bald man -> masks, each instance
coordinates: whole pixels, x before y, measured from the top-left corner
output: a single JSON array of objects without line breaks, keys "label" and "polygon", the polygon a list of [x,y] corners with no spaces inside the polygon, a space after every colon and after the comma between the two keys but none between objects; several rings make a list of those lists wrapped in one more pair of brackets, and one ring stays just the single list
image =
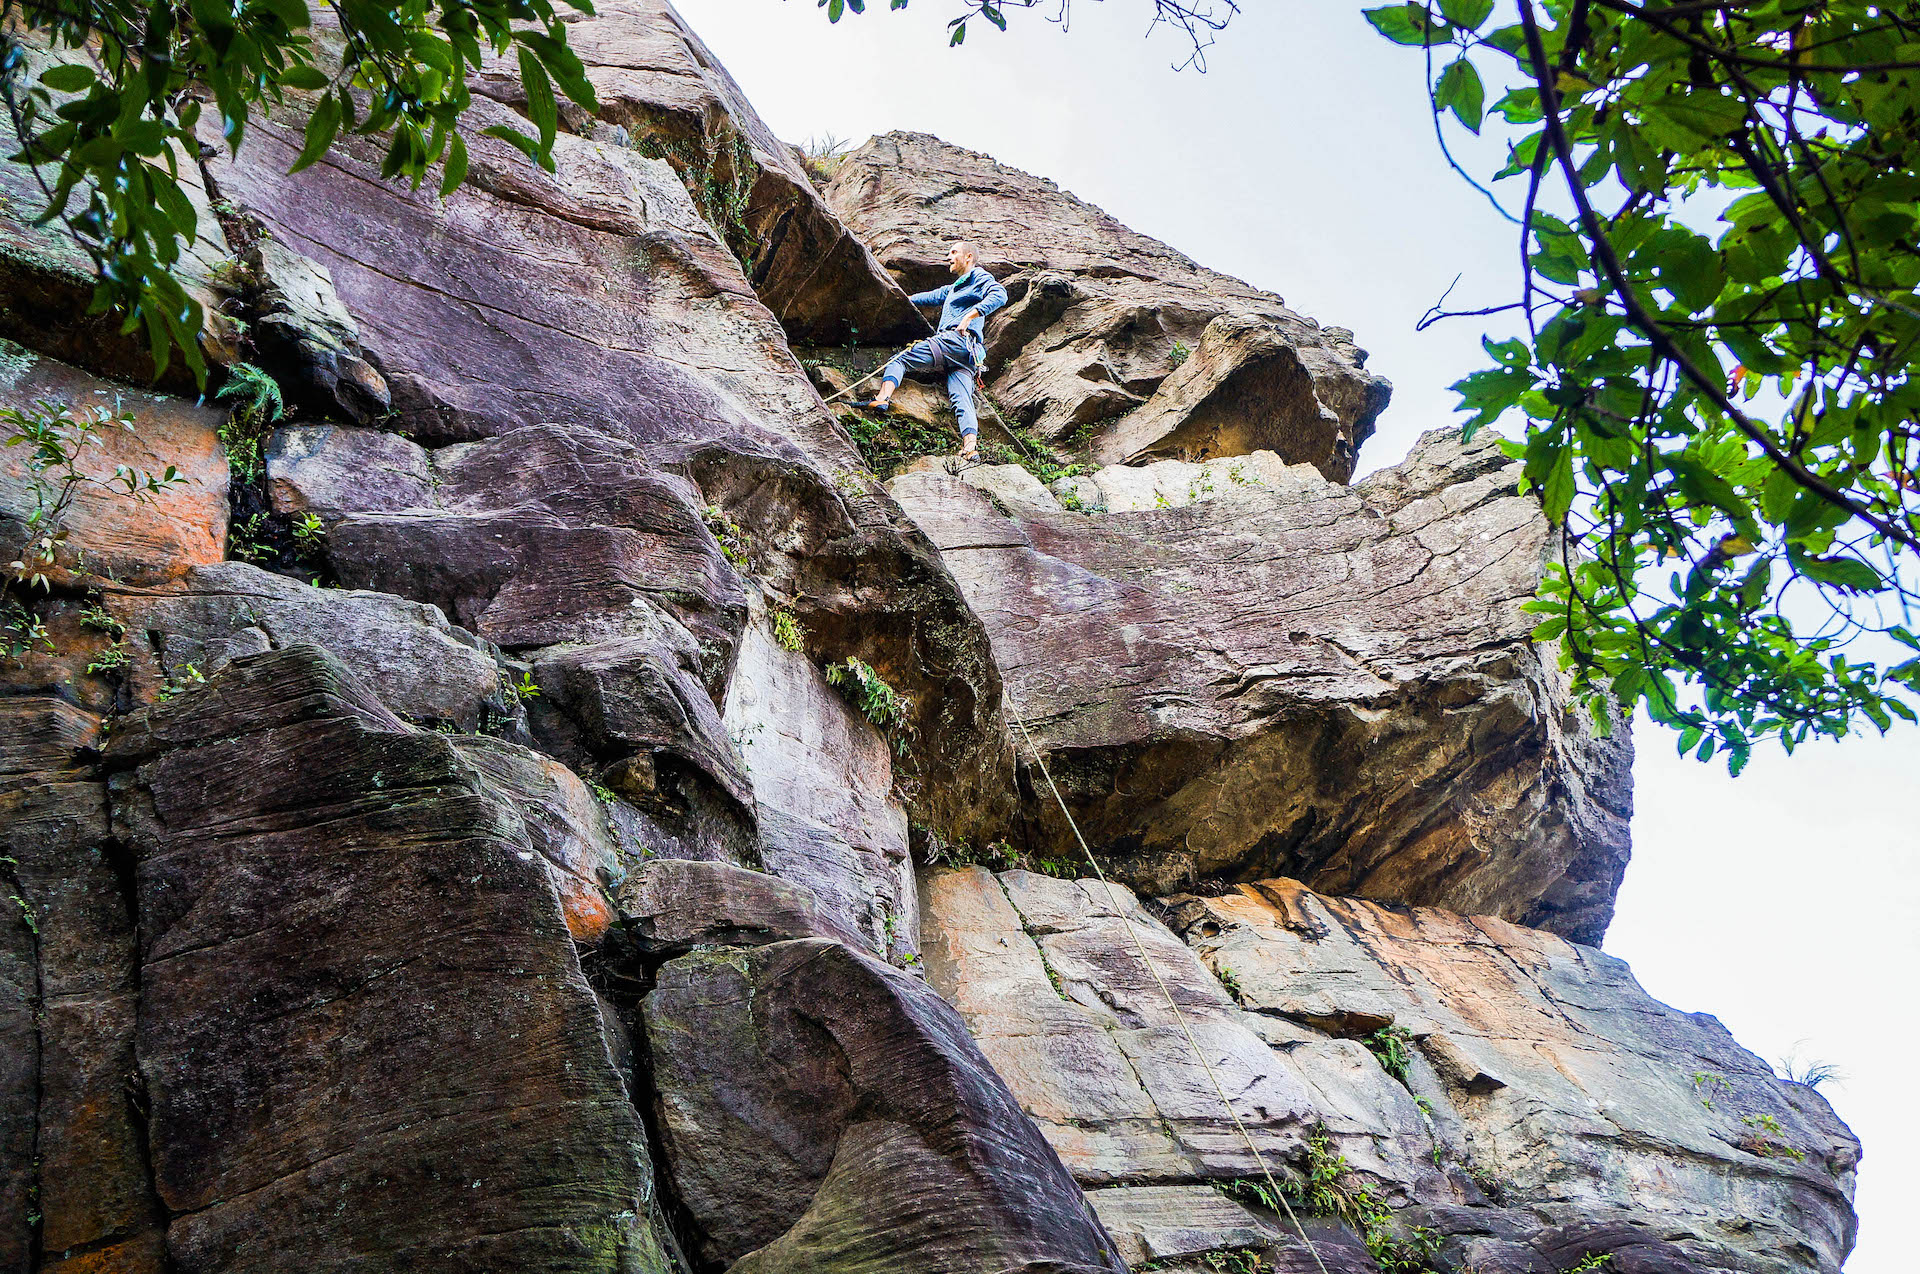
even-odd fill
[{"label": "bald man", "polygon": [[1007,291],[990,273],[976,264],[976,253],[970,244],[958,241],[950,246],[949,263],[956,279],[949,285],[910,297],[915,306],[942,306],[936,335],[919,341],[893,358],[884,369],[881,388],[872,400],[855,405],[882,413],[890,411],[890,401],[902,380],[909,374],[945,375],[950,401],[959,426],[962,461],[977,459],[976,377],[984,364],[984,319],[1008,303]]}]

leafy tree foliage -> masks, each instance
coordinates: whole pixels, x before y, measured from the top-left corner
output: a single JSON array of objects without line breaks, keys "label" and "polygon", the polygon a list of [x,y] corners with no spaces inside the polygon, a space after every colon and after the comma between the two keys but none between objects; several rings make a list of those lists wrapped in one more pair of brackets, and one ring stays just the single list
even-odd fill
[{"label": "leafy tree foliage", "polygon": [[1885,730],[1895,717],[1914,721],[1920,645],[1910,626],[1920,542],[1916,361],[1920,321],[1920,7],[1823,0],[1520,0],[1496,20],[1494,0],[1444,0],[1371,9],[1366,16],[1390,40],[1426,50],[1434,107],[1476,133],[1494,115],[1516,128],[1499,180],[1517,183],[1523,270],[1524,339],[1485,343],[1493,365],[1458,382],[1468,433],[1513,412],[1526,418],[1525,478],[1567,534],[1540,601],[1537,638],[1559,640],[1579,690],[1641,704],[1703,758],[1723,749],[1737,772],[1757,739],[1776,734],[1789,748],[1814,734],[1843,735],[1863,717]]},{"label": "leafy tree foliage", "polygon": [[[1609,698],[1677,729],[1680,748],[1742,768],[1755,742],[1775,735],[1786,745],[1916,716],[1920,642],[1910,615],[1920,581],[1920,383],[1913,377],[1920,326],[1920,5],[1849,0],[1423,0],[1364,11],[1387,39],[1422,51],[1435,113],[1476,134],[1496,119],[1508,133],[1507,162],[1484,184],[1447,155],[1519,228],[1521,299],[1471,314],[1514,313],[1525,336],[1484,343],[1491,363],[1458,382],[1467,435],[1499,420],[1524,420],[1524,480],[1565,535],[1538,601],[1536,638],[1554,641],[1598,721]],[[1187,31],[1197,57],[1237,10],[1231,0],[1152,0],[1152,19]],[[975,16],[1004,26],[1004,11],[1067,0],[952,0],[956,35]],[[1489,186],[1517,188],[1504,203]]]},{"label": "leafy tree foliage", "polygon": [[[431,167],[441,165],[443,194],[464,178],[468,154],[458,126],[471,101],[465,77],[487,55],[517,54],[535,136],[502,126],[486,128],[549,168],[558,119],[555,88],[590,109],[595,96],[551,0],[411,0],[398,4],[327,0],[318,16],[301,0],[0,0],[0,92],[21,148],[11,159],[33,165],[48,200],[41,221],[57,221],[91,257],[100,273],[92,311],[123,313],[126,331],[145,330],[157,372],[165,369],[175,346],[199,378],[205,374],[196,339],[205,316],[175,275],[183,252],[195,240],[198,216],[182,184],[182,167],[197,163],[202,115],[209,112],[227,146],[239,150],[251,117],[296,93],[315,95],[296,171],[319,160],[343,131],[387,138],[382,174],[420,184]],[[562,0],[568,7],[591,13],[590,0]]]}]

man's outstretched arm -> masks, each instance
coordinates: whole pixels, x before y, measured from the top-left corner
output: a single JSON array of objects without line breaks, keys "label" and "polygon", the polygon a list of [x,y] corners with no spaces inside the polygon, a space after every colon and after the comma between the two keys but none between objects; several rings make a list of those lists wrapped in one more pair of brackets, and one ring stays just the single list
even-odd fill
[{"label": "man's outstretched arm", "polygon": [[[930,291],[909,296],[910,303],[919,306],[930,306],[943,304],[951,289],[951,283]],[[1004,298],[1004,289],[1001,294]]]}]

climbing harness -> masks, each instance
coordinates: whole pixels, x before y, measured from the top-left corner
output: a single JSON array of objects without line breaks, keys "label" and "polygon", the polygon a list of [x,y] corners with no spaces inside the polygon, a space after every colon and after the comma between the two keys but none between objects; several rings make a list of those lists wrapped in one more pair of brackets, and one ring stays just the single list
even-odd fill
[{"label": "climbing harness", "polygon": [[1328,1269],[1234,1107],[1209,1059],[1193,1034],[1184,1015],[1146,951],[1128,911],[1090,849],[1010,695],[1002,698],[1030,754],[1047,783],[1075,836],[1083,855],[1108,893],[1109,900],[1125,926],[1138,959],[1163,996],[1193,1054],[1198,1059],[1236,1130],[1252,1155],[1274,1199],[1280,1203],[1294,1229],[1308,1249],[1321,1274],[1328,1274]]},{"label": "climbing harness", "polygon": [[[983,338],[981,357],[974,370],[979,389],[979,402],[984,405],[1002,431],[1029,457],[1037,460],[1042,458],[1021,434],[1012,428],[997,409],[986,389],[984,382],[986,369]],[[878,368],[823,399],[824,403],[832,403],[844,397],[881,374],[891,360],[887,360]],[[916,307],[915,312],[931,334],[938,335],[937,329]],[[960,470],[949,470],[957,474]],[[968,463],[967,468],[975,467]],[[858,407],[864,404],[853,404]]]}]

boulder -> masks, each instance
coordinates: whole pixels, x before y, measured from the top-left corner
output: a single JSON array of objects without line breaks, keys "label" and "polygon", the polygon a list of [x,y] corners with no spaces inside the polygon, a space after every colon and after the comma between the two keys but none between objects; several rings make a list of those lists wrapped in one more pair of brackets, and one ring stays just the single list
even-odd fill
[{"label": "boulder", "polygon": [[[73,488],[72,501],[59,523],[69,534],[50,578],[59,584],[90,575],[136,584],[153,584],[178,577],[194,566],[221,561],[226,552],[229,470],[220,435],[223,413],[189,401],[119,384],[0,340],[0,406],[34,412],[40,403],[75,413],[107,413],[91,444],[70,443],[77,467],[89,480]],[[35,478],[26,464],[26,446],[0,450],[0,563],[19,558],[27,541],[25,525],[37,502]],[[123,486],[111,485],[121,465],[161,478],[171,466],[183,480],[143,501],[129,497]],[[52,498],[54,477],[50,472],[38,485]]]},{"label": "boulder", "polygon": [[974,1045],[956,1012],[921,981],[837,943],[801,939],[758,947],[702,950],[668,963],[642,1007],[661,1136],[676,1197],[691,1219],[699,1261],[743,1274],[888,1269],[975,1274],[982,1270],[1056,1270],[1064,1274],[1122,1274],[1123,1266],[1080,1191]]},{"label": "boulder", "polygon": [[716,827],[732,858],[751,854],[754,841],[752,791],[711,699],[700,682],[696,650],[683,632],[678,644],[635,637],[545,648],[534,657],[531,674],[540,691],[530,710],[530,725],[545,749],[575,765],[599,769],[611,789],[638,807],[683,822]]},{"label": "boulder", "polygon": [[[1494,914],[1591,941],[1603,934],[1628,853],[1630,747],[1624,728],[1602,739],[1570,702],[1552,650],[1535,648],[1522,604],[1534,595],[1552,537],[1535,501],[1515,493],[1517,470],[1490,441],[1463,446],[1452,433],[1427,434],[1406,463],[1348,489],[1298,466],[1280,467],[1271,486],[1215,482],[1211,497],[1182,507],[1095,515],[998,506],[963,480],[925,471],[895,479],[890,489],[941,549],[990,633],[1010,698],[1084,832],[1124,879],[1152,892],[1170,892],[1193,880],[1293,874],[1326,891]],[[1049,792],[1036,790],[1029,815],[1050,857],[1078,852]]]},{"label": "boulder", "polygon": [[[1438,1085],[1426,1095],[1437,1116],[1461,1127],[1467,1159],[1490,1176],[1503,1204],[1540,1207],[1557,1227],[1528,1239],[1555,1270],[1589,1252],[1621,1249],[1620,1268],[1640,1268],[1628,1247],[1648,1247],[1684,1263],[1663,1267],[1835,1271],[1852,1245],[1855,1224],[1849,1204],[1860,1145],[1814,1088],[1781,1080],[1709,1015],[1682,1013],[1647,996],[1623,962],[1598,950],[1495,919],[1321,896],[1290,880],[1243,885],[1218,897],[1170,899],[1169,921],[1213,971],[1232,976],[1247,1009],[1301,1025],[1382,1022],[1403,1033]],[[1435,1219],[1471,1234],[1486,1228],[1441,1211]]]},{"label": "boulder", "polygon": [[[569,26],[569,44],[580,56],[597,93],[600,128],[580,129],[602,144],[627,146],[670,163],[715,233],[734,251],[757,294],[796,341],[839,343],[854,337],[881,342],[914,338],[923,328],[905,295],[856,236],[829,211],[792,149],[775,136],[716,57],[665,0],[612,0]],[[481,88],[515,104],[525,97],[514,76],[482,76]]]},{"label": "boulder", "polygon": [[312,513],[329,523],[350,512],[395,512],[406,509],[432,507],[434,479],[428,452],[410,439],[385,431],[324,424],[301,424],[279,429],[272,435],[264,456],[274,510],[289,514]]},{"label": "boulder", "polygon": [[[684,480],[654,469],[629,441],[576,426],[539,425],[433,456],[432,502],[411,508],[343,511],[327,534],[327,558],[342,582],[433,602],[459,622],[510,649],[525,649],[601,636],[658,635],[667,614],[702,643],[703,676],[723,686],[746,607],[740,581],[704,519],[697,492]],[[340,449],[325,467],[310,465],[307,478],[324,491],[326,478],[369,448]]]},{"label": "boulder", "polygon": [[[1709,1017],[1680,1013],[1647,997],[1620,961],[1552,935],[1483,917],[1325,897],[1284,879],[1240,886],[1217,897],[1178,896],[1141,906],[1124,887],[973,868],[926,877],[923,925],[929,981],[953,1002],[989,1059],[1083,1185],[1129,1259],[1179,1262],[1202,1253],[1302,1244],[1286,1217],[1260,1205],[1261,1172],[1187,1040],[1190,1031],[1272,1173],[1285,1183],[1312,1169],[1350,1200],[1363,1188],[1385,1212],[1344,1240],[1296,1194],[1294,1202],[1329,1269],[1355,1241],[1406,1244],[1422,1227],[1453,1268],[1557,1272],[1591,1254],[1619,1253],[1622,1269],[1834,1274],[1852,1241],[1851,1187],[1859,1145],[1814,1090],[1779,1080]],[[1175,1192],[1213,1183],[1245,1206]]]},{"label": "boulder", "polygon": [[627,877],[632,856],[623,852],[606,808],[571,770],[548,757],[504,740],[482,735],[463,735],[452,740],[461,757],[474,769],[501,807],[515,812],[530,845],[545,860],[571,937],[589,947],[602,939],[616,918],[610,889]]},{"label": "boulder", "polygon": [[634,940],[643,956],[672,957],[706,946],[748,947],[798,939],[819,938],[859,947],[869,945],[842,927],[806,886],[771,875],[721,863],[661,859],[644,864],[624,880],[617,891],[616,900],[625,933]]},{"label": "boulder", "polygon": [[1391,392],[1386,381],[1364,369],[1365,356],[1344,329],[1322,327],[1287,308],[1280,298],[1197,264],[1044,180],[927,135],[895,132],[873,139],[844,159],[826,193],[827,203],[914,292],[945,283],[947,244],[958,239],[975,244],[982,264],[1007,284],[1014,302],[988,323],[989,387],[1002,410],[1053,443],[1087,440],[1101,463],[1160,458],[1200,460],[1270,448],[1290,463],[1310,463],[1334,481],[1345,481]]},{"label": "boulder", "polygon": [[491,645],[448,623],[439,609],[382,593],[313,587],[238,561],[194,566],[180,582],[159,589],[101,588],[101,607],[126,627],[126,665],[115,674],[124,681],[131,702],[142,703],[211,675],[238,657],[301,644],[322,646],[360,677],[388,707],[413,721],[470,731],[512,719],[516,708],[502,689],[503,670]]},{"label": "boulder", "polygon": [[289,392],[295,406],[364,423],[384,415],[391,403],[386,378],[365,360],[358,326],[337,295],[326,267],[291,250],[268,236],[250,244],[243,261],[251,275],[252,341],[266,367]]},{"label": "boulder", "polygon": [[284,1266],[323,1272],[391,1268],[667,1271],[644,1135],[602,1038],[601,1010],[579,967],[552,875],[518,820],[444,736],[408,729],[339,663],[310,645],[238,659],[198,689],[138,714],[114,735],[115,817],[132,846],[141,936],[138,1065],[151,1101],[149,1140],[156,1189],[168,1213],[169,1267],[186,1272]]}]

